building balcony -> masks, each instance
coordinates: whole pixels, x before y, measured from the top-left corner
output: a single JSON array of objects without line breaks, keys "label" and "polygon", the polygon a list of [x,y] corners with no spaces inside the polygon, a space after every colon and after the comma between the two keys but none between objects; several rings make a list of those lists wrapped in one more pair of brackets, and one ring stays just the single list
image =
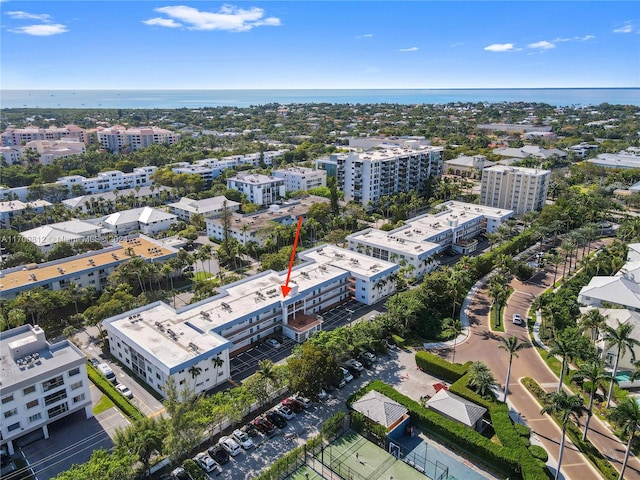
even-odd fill
[{"label": "building balcony", "polygon": [[303,333],[312,329],[323,323],[322,317],[318,315],[310,315],[301,313],[297,313],[294,317],[289,319],[286,326],[297,333]]}]

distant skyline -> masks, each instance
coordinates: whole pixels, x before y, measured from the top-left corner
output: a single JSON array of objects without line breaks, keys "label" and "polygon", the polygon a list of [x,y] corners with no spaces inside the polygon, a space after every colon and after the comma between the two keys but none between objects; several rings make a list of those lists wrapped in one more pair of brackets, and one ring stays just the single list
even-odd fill
[{"label": "distant skyline", "polygon": [[297,89],[498,88],[595,88],[640,86],[640,28],[637,2],[546,1],[536,2],[317,1],[254,2],[249,0],[222,2],[200,1],[9,1],[0,2],[0,84],[2,89]]}]

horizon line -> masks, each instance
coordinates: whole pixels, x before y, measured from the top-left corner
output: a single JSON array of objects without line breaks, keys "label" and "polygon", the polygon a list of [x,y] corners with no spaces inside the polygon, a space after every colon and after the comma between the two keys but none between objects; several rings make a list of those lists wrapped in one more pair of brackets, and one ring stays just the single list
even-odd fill
[{"label": "horizon line", "polygon": [[324,88],[218,88],[0,88],[0,91],[111,91],[254,91],[258,90],[263,91],[324,91],[347,90],[359,90],[363,91],[372,90],[602,90],[625,89],[627,90],[640,89],[640,86],[610,87],[603,87],[455,87],[451,88],[431,87],[383,87],[361,88],[346,87]]}]

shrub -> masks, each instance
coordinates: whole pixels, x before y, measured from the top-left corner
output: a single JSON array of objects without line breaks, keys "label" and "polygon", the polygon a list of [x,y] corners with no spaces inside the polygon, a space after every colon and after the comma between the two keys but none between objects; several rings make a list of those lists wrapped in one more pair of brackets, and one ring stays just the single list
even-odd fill
[{"label": "shrub", "polygon": [[202,469],[196,464],[194,460],[190,459],[183,460],[182,466],[190,475],[194,480],[205,480],[209,477],[206,477]]},{"label": "shrub", "polygon": [[533,457],[542,461],[546,463],[548,460],[548,454],[546,450],[542,447],[537,445],[532,445],[527,448]]},{"label": "shrub", "polygon": [[134,421],[144,418],[144,416],[135,405],[134,405],[115,388],[113,384],[109,381],[100,373],[91,364],[87,363],[87,371],[89,379],[127,416]]},{"label": "shrub", "polygon": [[405,346],[405,339],[395,334],[390,336],[392,337],[394,343],[400,348],[404,348]]},{"label": "shrub", "polygon": [[426,351],[420,351],[415,356],[416,364],[421,370],[448,381],[454,382],[458,380],[466,373],[468,366],[466,365],[454,364],[445,360],[438,356]]},{"label": "shrub", "polygon": [[523,437],[529,438],[531,433],[531,430],[525,425],[517,423],[515,423],[514,426],[515,429],[518,434]]}]

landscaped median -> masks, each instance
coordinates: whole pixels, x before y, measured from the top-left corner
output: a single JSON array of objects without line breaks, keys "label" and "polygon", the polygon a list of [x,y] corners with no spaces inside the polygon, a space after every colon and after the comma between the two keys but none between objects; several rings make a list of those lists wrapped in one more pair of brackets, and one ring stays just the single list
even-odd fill
[{"label": "landscaped median", "polygon": [[461,451],[478,463],[484,465],[490,469],[512,479],[521,478],[525,480],[547,480],[551,476],[545,465],[546,456],[539,447],[530,446],[530,430],[525,426],[515,426],[509,416],[508,407],[494,399],[488,400],[471,391],[467,386],[467,365],[452,364],[428,352],[423,351],[416,353],[416,364],[423,370],[440,377],[454,382],[450,388],[451,392],[476,403],[488,409],[492,424],[501,444],[495,443],[478,432],[459,423],[444,417],[433,410],[423,407],[417,402],[398,392],[390,386],[378,380],[373,381],[347,399],[348,406],[370,390],[376,390],[403,405],[409,410],[411,421],[420,426],[427,434],[435,437],[444,444],[455,450]]},{"label": "landscaped median", "polygon": [[112,383],[108,380],[94,367],[89,363],[87,363],[87,371],[89,379],[130,419],[133,421],[141,419],[145,417],[135,405],[134,405],[118,391]]},{"label": "landscaped median", "polygon": [[[589,441],[582,441],[582,433],[578,427],[569,421],[566,432],[573,443],[588,459],[607,480],[618,480],[619,474],[611,464]],[[534,379],[527,377],[520,380],[526,389],[536,398],[542,409],[546,404],[548,394]],[[560,421],[557,415],[550,415],[554,420],[560,427]]]}]

